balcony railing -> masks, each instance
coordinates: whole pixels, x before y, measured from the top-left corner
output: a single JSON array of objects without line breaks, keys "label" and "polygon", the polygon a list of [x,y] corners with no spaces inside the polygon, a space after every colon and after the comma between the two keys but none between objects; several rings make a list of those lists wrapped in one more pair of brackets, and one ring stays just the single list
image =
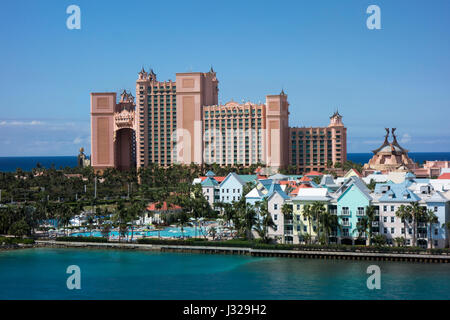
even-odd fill
[{"label": "balcony railing", "polygon": [[293,220],[285,220],[285,224],[289,225],[293,224]]},{"label": "balcony railing", "polygon": [[342,209],[341,214],[345,216],[349,216],[350,215],[350,211],[348,210],[343,210]]},{"label": "balcony railing", "polygon": [[284,233],[286,235],[293,235],[293,230],[285,230]]},{"label": "balcony railing", "polygon": [[346,226],[347,227],[351,226],[351,225],[350,221],[343,221],[342,224],[342,226]]},{"label": "balcony railing", "polygon": [[332,209],[331,211],[330,209],[330,214],[335,215],[337,214],[337,209]]},{"label": "balcony railing", "polygon": [[364,216],[365,214],[365,212],[363,211],[357,210],[357,211],[356,215],[359,216]]}]

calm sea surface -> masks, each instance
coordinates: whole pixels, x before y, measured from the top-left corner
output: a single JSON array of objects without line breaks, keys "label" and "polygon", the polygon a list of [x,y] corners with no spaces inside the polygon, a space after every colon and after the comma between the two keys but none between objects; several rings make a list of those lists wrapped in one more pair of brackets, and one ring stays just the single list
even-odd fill
[{"label": "calm sea surface", "polygon": [[[427,264],[394,262],[344,261],[274,258],[261,258],[226,255],[211,255],[120,251],[122,250],[66,249],[35,248],[30,249],[0,252],[0,299],[450,299],[450,268],[444,264]],[[81,270],[81,290],[67,290],[66,283],[68,276],[65,271],[69,265],[78,265]],[[366,282],[368,277],[367,266],[375,264],[381,268],[381,290],[367,290]]]},{"label": "calm sea surface", "polygon": [[[25,171],[29,171],[37,166],[35,165],[39,163],[44,167],[49,168],[54,165],[56,169],[67,167],[75,167],[77,164],[77,156],[49,156],[47,157],[0,157],[0,171],[7,172],[12,172],[19,168]],[[421,163],[427,160],[446,160],[450,161],[450,152],[443,152],[439,153],[409,153],[409,155],[415,162],[419,162]],[[368,162],[368,160],[374,155],[371,153],[348,153],[348,159],[354,162],[363,164]]]}]

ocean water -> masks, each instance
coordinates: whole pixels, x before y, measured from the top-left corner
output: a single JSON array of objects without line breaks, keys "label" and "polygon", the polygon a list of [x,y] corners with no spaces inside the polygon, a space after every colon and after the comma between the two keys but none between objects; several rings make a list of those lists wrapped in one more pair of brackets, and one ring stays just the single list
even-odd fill
[{"label": "ocean water", "polygon": [[[44,167],[49,168],[54,164],[55,168],[74,167],[77,165],[77,156],[49,156],[47,157],[0,157],[0,171],[7,172],[11,172],[16,171],[17,168],[21,168],[24,171],[29,171],[34,168],[38,162]],[[450,161],[450,152],[428,153],[414,153],[412,152],[408,154],[415,162],[419,162],[421,163],[427,160],[446,160]],[[363,164],[368,162],[373,155],[372,153],[348,153],[346,158],[354,162]]]},{"label": "ocean water", "polygon": [[[30,249],[0,252],[0,299],[202,299],[384,299],[450,299],[450,268],[444,264],[422,264],[416,263],[325,260],[275,258],[262,258],[232,255],[211,255],[115,250],[34,248]],[[369,290],[366,284],[368,276],[367,266],[377,264],[381,270],[381,290]],[[69,265],[78,265],[81,271],[81,290],[68,290],[66,284],[69,275],[66,271]]]},{"label": "ocean water", "polygon": [[29,171],[36,167],[37,163],[40,163],[42,167],[51,168],[52,164],[54,165],[56,169],[68,167],[77,167],[77,156],[42,156],[40,157],[0,157],[0,171],[7,172],[11,172],[16,171],[17,168],[21,168],[23,171]]},{"label": "ocean water", "polygon": [[[428,160],[429,161],[439,160],[440,161],[450,161],[450,152],[421,153],[419,152],[415,153],[411,151],[408,155],[414,162],[418,163],[422,163]],[[364,164],[368,162],[372,157],[374,153],[347,153],[347,159],[353,162],[358,163]]]}]

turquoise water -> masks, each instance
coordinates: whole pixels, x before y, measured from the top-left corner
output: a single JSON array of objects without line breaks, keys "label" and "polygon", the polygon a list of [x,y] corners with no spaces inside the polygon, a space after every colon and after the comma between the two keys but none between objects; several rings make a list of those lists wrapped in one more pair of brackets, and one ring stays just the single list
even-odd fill
[{"label": "turquoise water", "polygon": [[[426,264],[393,262],[345,261],[275,258],[259,258],[243,256],[186,254],[112,250],[37,248],[4,252],[0,252],[0,299],[450,299],[450,268],[444,264]],[[370,264],[377,264],[381,269],[381,290],[368,290],[366,284],[367,276],[366,271]],[[66,286],[67,275],[66,268],[70,265],[78,265],[81,270],[81,290],[68,290]]]}]

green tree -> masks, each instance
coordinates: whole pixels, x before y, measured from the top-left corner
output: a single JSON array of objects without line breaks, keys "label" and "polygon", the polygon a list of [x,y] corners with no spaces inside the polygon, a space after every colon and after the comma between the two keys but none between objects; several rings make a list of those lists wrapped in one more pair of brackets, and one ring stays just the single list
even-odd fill
[{"label": "green tree", "polygon": [[308,205],[304,205],[303,210],[303,216],[307,218],[308,222],[309,229],[308,230],[308,235],[309,235],[308,239],[311,245],[312,241],[312,222],[314,215],[314,213],[311,205],[307,204]]},{"label": "green tree", "polygon": [[9,229],[9,234],[13,235],[16,237],[22,237],[26,235],[29,235],[31,230],[29,226],[24,219],[21,219],[21,220],[14,222]]},{"label": "green tree", "polygon": [[408,220],[412,219],[411,209],[409,206],[401,205],[401,207],[400,205],[395,213],[395,215],[403,221],[404,227],[405,236],[406,238],[407,231],[407,227],[406,225]]},{"label": "green tree", "polygon": [[438,218],[435,214],[433,210],[427,210],[424,215],[424,219],[428,225],[429,229],[428,236],[428,240],[430,244],[430,248],[433,248],[433,244],[432,233],[433,225],[438,224],[439,222]]},{"label": "green tree", "polygon": [[[255,203],[255,207],[258,212],[260,216],[255,225],[254,228],[263,243],[267,243],[270,242],[269,232],[269,228],[275,229],[276,225],[274,222],[268,209],[268,202],[267,198],[260,202]],[[289,213],[284,212],[285,215]],[[283,211],[283,205],[282,210]]]}]

